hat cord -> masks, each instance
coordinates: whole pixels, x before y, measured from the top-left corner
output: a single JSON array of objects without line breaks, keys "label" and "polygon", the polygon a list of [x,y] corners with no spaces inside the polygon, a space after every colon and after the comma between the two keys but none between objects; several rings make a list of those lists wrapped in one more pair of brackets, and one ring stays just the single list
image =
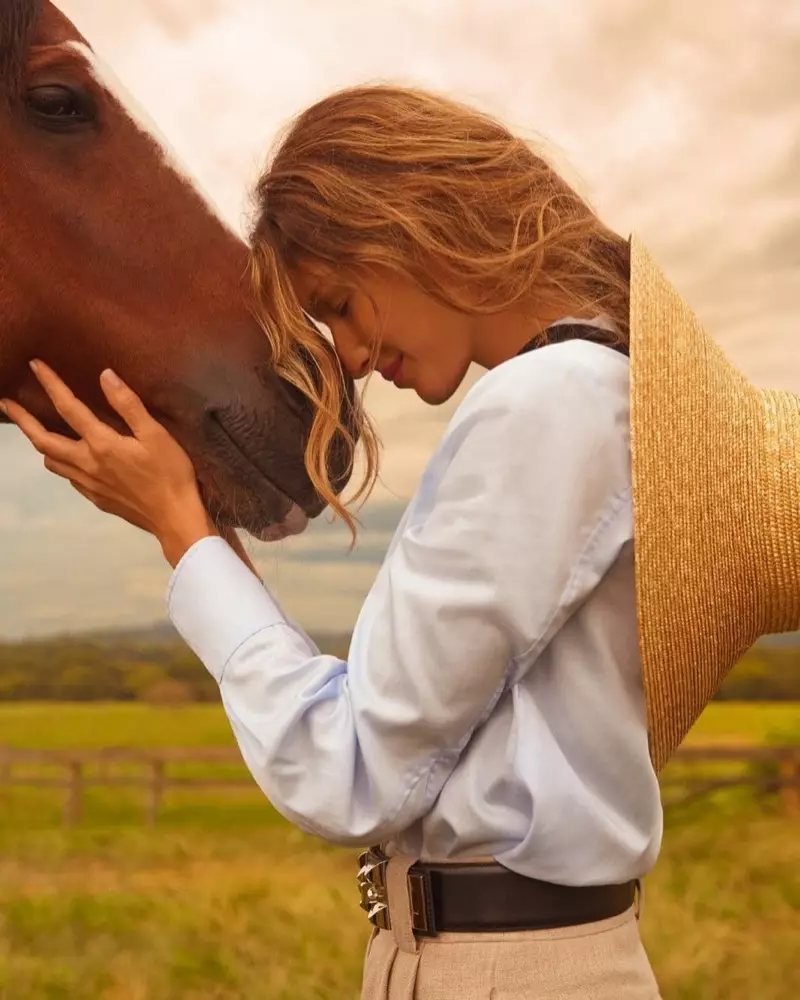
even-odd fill
[{"label": "hat cord", "polygon": [[624,355],[629,357],[629,346],[616,340],[616,336],[613,332],[594,325],[581,323],[565,323],[561,322],[545,328],[542,332],[528,342],[518,353],[523,354],[542,347],[571,340],[587,340],[610,348]]}]

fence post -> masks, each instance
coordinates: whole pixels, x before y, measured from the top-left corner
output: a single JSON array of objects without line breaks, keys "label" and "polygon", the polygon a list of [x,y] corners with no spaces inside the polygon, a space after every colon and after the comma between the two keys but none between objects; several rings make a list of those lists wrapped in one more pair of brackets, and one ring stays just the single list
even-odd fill
[{"label": "fence post", "polygon": [[79,760],[73,760],[68,763],[69,776],[66,791],[64,810],[64,824],[69,827],[76,826],[81,817],[83,794],[83,762]]},{"label": "fence post", "polygon": [[790,752],[782,756],[779,766],[781,785],[780,793],[785,811],[791,817],[800,817],[800,752],[796,753]]},{"label": "fence post", "polygon": [[10,796],[12,783],[12,761],[6,758],[0,759],[0,800],[7,804],[10,800]]},{"label": "fence post", "polygon": [[165,764],[163,760],[159,759],[151,761],[151,780],[149,790],[148,813],[148,824],[154,827],[157,817],[162,801],[165,781]]}]

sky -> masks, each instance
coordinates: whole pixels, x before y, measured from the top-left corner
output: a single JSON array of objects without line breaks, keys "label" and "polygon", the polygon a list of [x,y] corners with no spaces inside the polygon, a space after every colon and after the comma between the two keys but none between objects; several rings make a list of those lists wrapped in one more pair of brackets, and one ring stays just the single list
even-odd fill
[{"label": "sky", "polygon": [[[250,207],[248,192],[279,129],[313,100],[348,84],[383,81],[425,86],[480,106],[538,145],[619,232],[637,231],[711,332],[755,383],[800,390],[800,3],[774,0],[766,18],[762,0],[404,0],[133,0],[121,5],[99,0],[60,0],[60,5],[143,105],[234,226],[244,230]],[[141,624],[164,619],[164,594],[170,572],[154,539],[101,513],[41,467],[41,461],[15,428],[0,427],[0,639]],[[382,482],[360,515],[364,526],[355,552],[348,552],[348,534],[322,517],[303,536],[275,545],[247,544],[288,612],[310,630],[350,630],[404,506],[456,405],[480,372],[472,372],[461,392],[445,407],[428,408],[412,394],[375,380],[365,397],[385,443]]]}]

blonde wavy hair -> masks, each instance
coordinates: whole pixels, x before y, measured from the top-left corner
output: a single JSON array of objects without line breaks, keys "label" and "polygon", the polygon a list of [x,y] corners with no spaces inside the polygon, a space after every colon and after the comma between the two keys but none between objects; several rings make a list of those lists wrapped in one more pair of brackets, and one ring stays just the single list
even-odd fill
[{"label": "blonde wavy hair", "polygon": [[378,439],[358,396],[351,398],[337,357],[305,315],[289,277],[291,269],[313,260],[332,266],[343,282],[355,285],[365,268],[387,268],[412,279],[435,299],[466,313],[493,313],[528,302],[535,313],[538,304],[569,301],[574,316],[604,314],[613,320],[619,334],[608,334],[608,344],[628,343],[629,243],[604,225],[583,198],[527,143],[489,115],[446,98],[418,89],[378,85],[349,88],[323,99],[299,115],[280,138],[255,189],[256,212],[251,241],[251,277],[255,314],[269,339],[277,371],[303,393],[315,412],[305,454],[307,471],[318,493],[355,533],[354,520],[340,500],[328,470],[333,449],[344,448],[349,475],[359,439],[365,455],[363,477],[350,503],[369,494],[378,473]]}]

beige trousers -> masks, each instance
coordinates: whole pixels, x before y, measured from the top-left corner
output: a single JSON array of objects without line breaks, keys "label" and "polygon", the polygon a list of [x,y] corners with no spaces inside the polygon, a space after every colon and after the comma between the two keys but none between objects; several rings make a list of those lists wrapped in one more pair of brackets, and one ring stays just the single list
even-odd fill
[{"label": "beige trousers", "polygon": [[411,859],[395,857],[388,866],[387,878],[392,931],[375,930],[367,946],[361,1000],[659,1000],[660,993],[639,935],[637,916],[633,907],[617,917],[575,927],[538,931],[464,934],[446,932],[432,938],[415,938],[411,931],[410,913],[405,892],[405,875]]}]

